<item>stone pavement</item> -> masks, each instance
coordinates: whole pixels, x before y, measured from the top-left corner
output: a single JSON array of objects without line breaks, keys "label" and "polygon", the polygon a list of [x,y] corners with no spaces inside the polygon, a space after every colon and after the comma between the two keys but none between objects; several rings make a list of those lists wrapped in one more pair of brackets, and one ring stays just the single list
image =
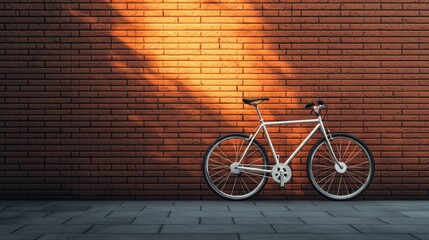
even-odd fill
[{"label": "stone pavement", "polygon": [[429,201],[353,201],[345,202],[323,201],[255,201],[233,202],[221,201],[0,201],[0,240],[14,239],[43,240],[63,239],[84,240],[136,239],[153,240],[190,240],[194,239],[215,240],[247,240],[306,239],[329,240],[342,239],[369,239],[386,240],[429,239]]}]

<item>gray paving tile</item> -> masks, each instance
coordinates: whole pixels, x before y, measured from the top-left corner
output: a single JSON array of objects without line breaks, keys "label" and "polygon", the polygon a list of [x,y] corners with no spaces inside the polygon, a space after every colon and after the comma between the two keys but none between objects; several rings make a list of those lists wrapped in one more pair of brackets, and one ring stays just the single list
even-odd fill
[{"label": "gray paving tile", "polygon": [[42,234],[0,234],[0,239],[5,240],[34,240],[38,238]]},{"label": "gray paving tile", "polygon": [[0,225],[0,233],[10,233],[22,227],[23,226],[25,225],[22,224],[4,224]]},{"label": "gray paving tile", "polygon": [[64,224],[110,224],[108,225],[117,224],[121,225],[124,224],[129,224],[136,218],[132,217],[116,217],[118,218],[113,217],[107,218],[98,218],[80,217],[73,217]]},{"label": "gray paving tile", "polygon": [[317,233],[319,234],[324,233],[334,233],[338,234],[347,233],[359,233],[358,231],[349,225],[338,225],[340,224],[332,225],[313,225],[303,224],[301,225],[273,225],[274,229],[279,233]]},{"label": "gray paving tile", "polygon": [[[251,207],[251,210],[254,211],[290,211],[285,207],[287,206],[279,205],[277,206],[255,206]],[[231,206],[229,207],[230,211],[249,211],[249,206]]]},{"label": "gray paving tile", "polygon": [[34,225],[27,225],[20,229],[15,232],[18,233],[65,233],[63,234],[72,233],[82,233],[88,229],[89,229],[91,225],[44,225],[36,224],[38,225],[32,224]]},{"label": "gray paving tile", "polygon": [[427,200],[375,200],[374,202],[381,206],[398,206],[396,207],[410,206],[429,207],[429,201]]},{"label": "gray paving tile", "polygon": [[429,224],[429,218],[420,217],[418,218],[402,217],[404,218],[381,218],[379,219],[390,224]]},{"label": "gray paving tile", "polygon": [[146,206],[144,209],[144,211],[200,211],[200,206],[196,205],[192,205],[194,206]]},{"label": "gray paving tile", "polygon": [[91,206],[66,206],[68,205],[60,206],[53,205],[51,206],[17,206],[13,205],[15,206],[11,206],[4,209],[1,211],[10,211],[14,212],[21,211],[21,212],[28,211],[86,211]]},{"label": "gray paving tile", "polygon": [[164,225],[162,229],[161,228],[161,233],[275,233],[273,229],[270,225]]},{"label": "gray paving tile", "polygon": [[18,200],[8,201],[2,200],[1,202],[0,200],[0,205],[3,206],[22,206],[20,207],[29,206],[41,206],[49,203],[51,201],[42,201],[34,200],[30,201],[24,200]]},{"label": "gray paving tile", "polygon": [[354,227],[363,233],[429,233],[429,225],[427,224],[415,225],[393,225],[388,224],[384,225],[353,225],[353,228]]},{"label": "gray paving tile", "polygon": [[155,218],[167,217],[170,215],[170,211],[113,211],[112,213],[107,216],[108,217],[136,217]]},{"label": "gray paving tile", "polygon": [[143,207],[141,206],[92,206],[87,210],[88,212],[97,211],[139,211],[143,210],[144,206]]},{"label": "gray paving tile", "polygon": [[358,218],[348,217],[332,217],[324,218],[305,217],[301,217],[300,219],[307,224],[385,224],[387,223],[383,222],[376,218],[367,218],[362,217]]},{"label": "gray paving tile", "polygon": [[333,205],[319,206],[301,206],[287,205],[287,208],[291,211],[329,211],[333,210],[340,211],[354,211],[357,209],[353,207],[346,205],[337,205],[331,204]]},{"label": "gray paving tile", "polygon": [[161,227],[161,225],[95,225],[87,232],[90,233],[98,233],[102,234],[111,233],[158,233]]},{"label": "gray paving tile", "polygon": [[258,211],[246,211],[248,212],[240,211],[233,211],[235,212],[227,211],[183,211],[179,212],[178,211],[174,212],[171,212],[170,217],[262,217],[263,215]]},{"label": "gray paving tile", "polygon": [[18,212],[0,212],[0,218],[8,218],[13,217],[22,218],[43,217],[53,212],[46,211],[42,211],[24,212],[20,212],[16,211]]},{"label": "gray paving tile", "polygon": [[202,205],[201,208],[202,211],[229,211],[229,207],[225,205],[226,206],[220,206]]},{"label": "gray paving tile", "polygon": [[138,217],[131,223],[134,224],[199,224],[200,219],[198,217],[178,218],[171,217],[167,218],[144,218]]},{"label": "gray paving tile", "polygon": [[230,217],[205,217],[201,218],[201,224],[234,224],[233,219]]},{"label": "gray paving tile", "polygon": [[77,211],[69,211],[65,212],[61,211],[56,211],[58,212],[53,212],[50,214],[46,216],[49,217],[69,217],[67,218],[74,217],[105,217],[112,212],[108,211],[95,212]]},{"label": "gray paving tile", "polygon": [[255,203],[251,201],[243,201],[235,202],[220,200],[221,201],[216,201],[212,200],[214,201],[178,201],[173,205],[178,206],[190,206],[194,205],[199,206],[255,206]]},{"label": "gray paving tile", "polygon": [[411,234],[414,236],[418,239],[421,240],[429,240],[429,234]]},{"label": "gray paving tile", "polygon": [[345,240],[343,239],[352,240],[417,240],[410,235],[406,234],[239,234],[241,240]]},{"label": "gray paving tile", "polygon": [[314,201],[313,199],[312,203],[317,206],[353,206],[351,207],[358,206],[371,206],[378,207],[381,205],[376,202],[377,201],[359,200],[348,201],[338,202],[333,202],[324,200]]},{"label": "gray paving tile", "polygon": [[266,217],[332,217],[331,215],[324,211],[262,211],[262,214]]},{"label": "gray paving tile", "polygon": [[55,206],[119,206],[125,202],[123,201],[118,201],[112,200],[114,201],[102,200],[81,200],[77,201],[69,200],[63,200],[59,201],[51,201],[46,204],[46,206],[54,205]]},{"label": "gray paving tile", "polygon": [[130,240],[203,240],[238,240],[238,234],[60,234],[46,234],[36,240],[119,240],[123,239]]},{"label": "gray paving tile", "polygon": [[257,217],[253,218],[249,217],[245,218],[237,217],[239,218],[234,218],[234,222],[237,224],[304,224],[299,218],[295,217]]},{"label": "gray paving tile", "polygon": [[291,200],[285,201],[266,200],[261,200],[259,201],[254,201],[255,205],[258,206],[285,206],[289,205],[302,206],[314,206],[314,204],[312,202],[308,201],[289,201]]},{"label": "gray paving tile", "polygon": [[418,217],[418,218],[422,217],[426,218],[429,217],[429,211],[423,211],[419,210],[421,211],[403,211],[399,212],[409,217]]},{"label": "gray paving tile", "polygon": [[62,224],[71,218],[67,217],[43,217],[39,218],[33,217],[35,218],[0,218],[0,224],[48,224],[53,224],[57,225]]},{"label": "gray paving tile", "polygon": [[407,216],[399,212],[389,211],[358,211],[360,210],[352,211],[344,211],[330,210],[327,212],[336,217],[354,217],[358,218],[363,217],[405,217]]},{"label": "gray paving tile", "polygon": [[396,212],[401,211],[418,211],[423,210],[422,207],[412,205],[404,206],[387,206],[382,205],[384,206],[377,206],[379,207],[373,206],[354,206],[355,209],[362,211],[392,211]]},{"label": "gray paving tile", "polygon": [[120,205],[123,206],[143,206],[141,207],[150,206],[173,206],[175,203],[175,201],[141,201],[135,200],[137,201],[125,201]]}]

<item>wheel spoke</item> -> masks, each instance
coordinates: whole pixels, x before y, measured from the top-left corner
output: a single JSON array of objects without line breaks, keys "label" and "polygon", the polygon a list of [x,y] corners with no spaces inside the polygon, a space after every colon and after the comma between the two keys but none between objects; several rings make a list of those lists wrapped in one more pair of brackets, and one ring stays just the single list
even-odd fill
[{"label": "wheel spoke", "polygon": [[226,171],[226,169],[223,169],[216,171],[212,174],[211,173],[210,177],[214,177],[215,176],[219,173],[224,172],[222,171]]},{"label": "wheel spoke", "polygon": [[[230,172],[227,172],[227,173],[219,177],[215,180],[212,182],[214,183],[218,181],[220,179],[228,175]],[[221,183],[223,180],[220,182]],[[216,187],[218,186],[217,184]]]},{"label": "wheel spoke", "polygon": [[257,184],[259,183],[255,180],[253,180],[255,179],[251,177],[250,174],[249,174],[245,172],[242,172],[245,174],[254,182]]},{"label": "wheel spoke", "polygon": [[[317,184],[318,184],[324,180],[325,179],[329,178],[330,179],[329,177],[333,175],[335,172],[332,173],[326,176],[317,182]],[[324,184],[322,187],[323,189]]]},{"label": "wheel spoke", "polygon": [[232,163],[229,159],[225,158],[222,156],[214,152],[212,153],[217,156],[230,162],[231,163]]},{"label": "wheel spoke", "polygon": [[356,157],[358,153],[359,154],[362,150],[361,148],[358,152],[355,152],[357,153],[353,155],[353,157],[347,159],[345,163],[346,163],[350,160],[354,159],[355,155]]},{"label": "wheel spoke", "polygon": [[231,194],[232,196],[235,188],[235,186],[237,181],[238,175],[236,175],[233,186],[232,187]]},{"label": "wheel spoke", "polygon": [[334,175],[335,176],[333,176],[331,181],[330,182],[327,192],[329,192],[331,186],[333,182],[333,181],[335,178],[337,172],[335,170]]},{"label": "wheel spoke", "polygon": [[347,173],[350,175],[348,176],[350,176],[355,180],[361,184],[363,185],[365,183],[363,183],[356,178],[352,173],[348,171]]},{"label": "wheel spoke", "polygon": [[342,174],[340,174],[340,178],[338,186],[337,195],[339,195],[340,190],[341,186]]},{"label": "wheel spoke", "polygon": [[224,159],[232,163],[231,159],[230,161],[229,159],[225,154],[219,147],[218,145],[217,148],[221,151],[225,158]]},{"label": "wheel spoke", "polygon": [[221,190],[222,192],[229,179],[232,173],[230,172],[226,179],[226,181],[225,181]]},{"label": "wheel spoke", "polygon": [[342,157],[343,160],[345,156],[349,147],[351,142],[353,141],[351,140],[350,139],[346,148]]},{"label": "wheel spoke", "polygon": [[249,193],[250,191],[247,185],[241,177],[240,180],[241,180],[248,191]]}]

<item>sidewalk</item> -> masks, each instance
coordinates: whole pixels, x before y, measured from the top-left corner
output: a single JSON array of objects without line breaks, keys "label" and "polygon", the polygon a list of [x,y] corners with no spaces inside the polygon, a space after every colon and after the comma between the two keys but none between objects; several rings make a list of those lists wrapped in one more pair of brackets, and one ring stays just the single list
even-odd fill
[{"label": "sidewalk", "polygon": [[328,239],[332,240],[339,239],[370,239],[385,240],[429,239],[429,201],[355,201],[345,202],[323,201],[255,201],[233,202],[218,200],[220,201],[0,201],[0,240],[14,239],[45,240],[60,239],[117,240],[122,239],[161,240],[165,239],[180,240],[202,239],[207,240],[234,240],[315,239],[319,240]]}]

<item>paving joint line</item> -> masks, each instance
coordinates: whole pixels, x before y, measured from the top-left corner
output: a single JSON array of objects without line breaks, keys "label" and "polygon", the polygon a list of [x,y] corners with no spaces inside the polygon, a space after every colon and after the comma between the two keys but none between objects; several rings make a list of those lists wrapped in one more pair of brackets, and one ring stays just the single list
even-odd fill
[{"label": "paving joint line", "polygon": [[302,220],[301,217],[297,217],[297,219],[301,221],[303,224],[308,224]]},{"label": "paving joint line", "polygon": [[391,224],[383,220],[378,217],[375,218],[382,222],[386,224],[391,225]]},{"label": "paving joint line", "polygon": [[274,227],[273,224],[270,224],[270,227],[274,230],[275,234],[279,234],[278,233]]},{"label": "paving joint line", "polygon": [[160,234],[164,226],[164,224],[162,224],[160,228],[159,228],[157,233]]},{"label": "paving joint line", "polygon": [[50,212],[47,214],[41,217],[49,217],[47,216],[51,215],[57,211],[53,211],[51,212]]},{"label": "paving joint line", "polygon": [[45,235],[45,233],[43,233],[41,234],[34,239],[35,240],[37,240],[41,238],[41,237]]},{"label": "paving joint line", "polygon": [[113,210],[111,211],[105,216],[103,217],[106,218],[114,212]]},{"label": "paving joint line", "polygon": [[350,226],[357,231],[358,231],[359,235],[360,234],[364,233],[362,232],[354,226],[351,224],[347,224]]},{"label": "paving joint line", "polygon": [[409,233],[407,234],[409,235],[416,239],[421,240],[421,239],[414,235],[415,234]]},{"label": "paving joint line", "polygon": [[10,233],[12,234],[18,231],[19,230],[20,230],[25,227],[29,225],[28,224],[24,224],[24,225],[18,228],[11,232]]},{"label": "paving joint line", "polygon": [[63,225],[65,224],[72,219],[74,217],[71,217],[62,223],[60,224]]},{"label": "paving joint line", "polygon": [[85,234],[95,226],[95,224],[92,224],[89,228],[82,232],[82,234]]},{"label": "paving joint line", "polygon": [[333,217],[337,217],[335,216],[328,211],[323,211],[325,212],[329,215]]}]

